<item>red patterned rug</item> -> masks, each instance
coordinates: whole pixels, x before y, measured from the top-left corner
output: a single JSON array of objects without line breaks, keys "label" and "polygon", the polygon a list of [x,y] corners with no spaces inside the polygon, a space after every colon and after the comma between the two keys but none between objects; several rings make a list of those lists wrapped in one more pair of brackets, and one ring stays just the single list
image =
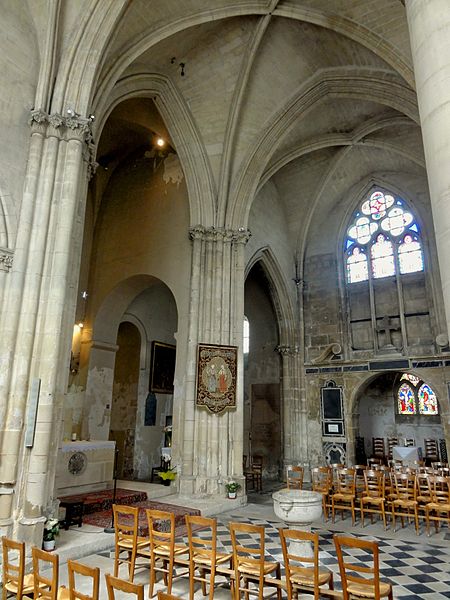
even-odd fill
[{"label": "red patterned rug", "polygon": [[[154,501],[141,501],[133,503],[133,506],[137,506],[140,508],[139,515],[139,536],[148,536],[148,524],[145,509],[148,508],[156,510],[160,510],[175,513],[176,537],[186,535],[185,515],[200,515],[200,511],[196,509]],[[83,515],[83,523],[94,525],[103,528],[111,526],[112,514],[111,509]],[[132,517],[130,515],[130,523]]]},{"label": "red patterned rug", "polygon": [[[110,511],[113,503],[113,489],[98,491],[61,497],[59,500],[64,501],[84,501],[84,515],[105,511]],[[140,502],[146,501],[148,497],[146,492],[117,488],[116,491],[116,498],[115,503],[120,504],[133,505]]]}]

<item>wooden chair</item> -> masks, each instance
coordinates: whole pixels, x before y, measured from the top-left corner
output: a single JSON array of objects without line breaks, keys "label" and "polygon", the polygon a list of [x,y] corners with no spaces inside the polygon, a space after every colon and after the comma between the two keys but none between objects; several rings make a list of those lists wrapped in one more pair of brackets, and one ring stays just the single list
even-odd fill
[{"label": "wooden chair", "polygon": [[130,594],[136,596],[136,600],[144,600],[144,584],[136,584],[129,581],[118,578],[113,576],[109,574],[105,574],[106,585],[107,589],[108,596],[108,600],[115,600],[116,596],[116,591],[122,593],[120,597],[123,597],[123,593]]},{"label": "wooden chair", "polygon": [[31,595],[34,590],[34,574],[29,574],[25,575],[25,543],[16,541],[3,536],[2,539],[2,557],[3,573],[2,580],[3,584],[2,589],[2,600],[6,600],[8,594],[14,594],[18,600],[27,595]]},{"label": "wooden chair", "polygon": [[301,490],[303,486],[304,468],[300,466],[286,466],[286,473],[287,489],[299,489]]},{"label": "wooden chair", "polygon": [[[297,597],[299,591],[303,591],[305,587],[313,591],[315,600],[320,599],[320,586],[328,585],[329,589],[333,591],[333,576],[332,572],[324,569],[319,569],[319,539],[318,534],[299,530],[283,529],[279,529],[279,532],[284,560],[286,587],[288,600],[292,600]],[[288,542],[311,542],[313,547],[313,556],[306,556],[292,553],[288,547]]]},{"label": "wooden chair", "polygon": [[439,456],[438,443],[436,439],[426,438],[424,439],[425,455],[425,460],[428,465],[431,465],[432,462],[439,462]]},{"label": "wooden chair", "polygon": [[[99,596],[100,568],[96,567],[91,567],[69,559],[67,563],[68,571],[68,575],[69,587],[61,586],[58,592],[58,600],[98,600]],[[79,577],[82,578],[87,578],[91,580],[91,593],[85,593],[77,589],[77,581]]]},{"label": "wooden chair", "polygon": [[[221,564],[227,563],[231,570],[232,562],[232,554],[217,552],[217,519],[188,515],[185,517],[187,529],[189,548],[189,594],[190,600],[194,599],[194,587],[195,581],[201,582],[203,595],[206,596],[206,584],[209,583],[209,598],[212,600],[214,596],[215,577],[217,566]],[[201,528],[201,535],[197,537],[194,533],[194,528]],[[206,577],[206,570],[210,573],[209,581]],[[196,570],[200,571],[198,576],[195,575]]]},{"label": "wooden chair", "polygon": [[330,495],[332,487],[332,473],[330,467],[316,467],[311,470],[312,490],[322,494],[322,502],[325,521],[328,520],[328,515],[330,504]]},{"label": "wooden chair", "polygon": [[425,508],[428,503],[431,502],[431,498],[429,484],[428,482],[429,476],[434,474],[434,471],[430,473],[431,469],[430,468],[426,468],[428,472],[421,471],[418,473],[416,473],[416,499],[418,504],[418,508],[419,516],[423,516],[425,519]]},{"label": "wooden chair", "polygon": [[430,522],[433,521],[435,525],[436,534],[439,530],[439,526],[442,521],[447,522],[447,526],[450,530],[450,478],[439,476],[429,476],[428,480],[429,490],[431,501],[425,505],[425,512],[427,535],[430,536]]},{"label": "wooden chair", "polygon": [[179,544],[175,544],[175,517],[173,513],[165,511],[146,509],[149,532],[149,548],[139,552],[139,556],[144,556],[149,558],[150,562],[150,576],[149,597],[153,597],[154,587],[157,573],[162,573],[165,585],[167,586],[167,593],[171,594],[173,579],[177,576],[182,575],[175,575],[174,563],[175,557],[183,554],[187,554],[189,550],[188,546]]},{"label": "wooden chair", "polygon": [[181,597],[175,596],[171,594],[168,594],[164,592],[160,591],[159,590],[157,596],[158,600],[183,600]]},{"label": "wooden chair", "polygon": [[[272,582],[270,575],[275,574],[276,579],[280,580],[281,572],[280,563],[276,562],[269,562],[265,560],[265,531],[264,527],[251,524],[237,523],[229,523],[233,553],[233,562],[235,574],[234,590],[235,592],[235,600],[240,600],[241,595],[241,591],[244,591],[246,600],[248,600],[248,594],[257,594],[259,600],[263,600],[264,587],[272,585],[276,587],[278,600],[281,600],[281,591],[279,586],[276,582]],[[244,546],[239,536],[245,536],[248,545]],[[250,588],[250,582],[257,583],[257,589]],[[257,540],[251,539],[248,534],[253,535]]]},{"label": "wooden chair", "polygon": [[414,438],[405,438],[405,447],[414,447],[416,445],[415,440]]},{"label": "wooden chair", "polygon": [[[387,582],[381,581],[379,575],[379,550],[376,542],[338,535],[334,535],[334,539],[341,578],[342,586],[343,600],[348,600],[356,598],[370,598],[376,600],[386,597],[390,600],[393,600],[393,592],[391,583]],[[357,563],[351,553],[353,549],[358,551],[362,550],[367,552],[369,556],[361,557],[361,561]]]},{"label": "wooden chair", "polygon": [[394,496],[391,502],[391,506],[393,531],[396,532],[396,517],[401,516],[402,527],[404,527],[404,518],[410,519],[413,515],[415,524],[416,534],[419,534],[418,512],[417,491],[416,476],[412,473],[393,473],[394,485]]},{"label": "wooden chair", "polygon": [[371,517],[371,521],[373,524],[373,515],[376,514],[381,515],[383,520],[384,528],[386,531],[386,522],[385,505],[386,501],[385,494],[385,475],[383,471],[371,470],[366,470],[364,474],[365,489],[360,499],[361,521],[362,528],[364,525],[364,517],[365,513],[369,513]]},{"label": "wooden chair", "polygon": [[[42,550],[36,547],[32,547],[32,556],[34,579],[34,600],[57,600],[58,592],[59,557],[57,553],[50,553]],[[46,571],[46,576],[42,575],[42,571]]]},{"label": "wooden chair", "polygon": [[384,438],[380,437],[374,437],[372,438],[373,448],[373,452],[372,454],[373,458],[377,458],[382,460],[384,463],[385,455],[385,447]]},{"label": "wooden chair", "polygon": [[263,457],[259,455],[254,455],[252,461],[252,469],[254,485],[254,489],[257,493],[262,491],[262,475],[263,461]]},{"label": "wooden chair", "polygon": [[[142,551],[149,543],[148,539],[138,536],[139,518],[139,508],[125,505],[113,505],[114,520],[115,540],[114,577],[118,577],[120,565],[124,563],[128,565],[128,578],[132,583],[134,576],[136,559],[138,551]],[[125,558],[122,554],[125,553]]]},{"label": "wooden chair", "polygon": [[161,456],[160,462],[160,466],[153,466],[151,472],[150,482],[153,483],[155,475],[161,482],[161,480],[158,474],[160,472],[165,471],[169,468],[170,468],[171,461],[165,461],[163,456]]},{"label": "wooden chair", "polygon": [[355,470],[355,493],[357,498],[360,498],[365,489],[365,484],[364,473],[367,469],[367,465],[357,464],[353,467]]},{"label": "wooden chair", "polygon": [[341,469],[337,471],[336,491],[331,495],[332,505],[332,521],[335,522],[335,513],[336,509],[341,510],[342,520],[344,510],[350,510],[352,517],[352,525],[354,525],[355,519],[355,497],[356,473],[355,469],[349,468],[347,469]]},{"label": "wooden chair", "polygon": [[388,453],[388,459],[392,460],[393,456],[393,449],[394,447],[399,445],[399,442],[397,437],[388,437],[387,439]]},{"label": "wooden chair", "polygon": [[247,455],[243,455],[243,474],[245,478],[246,488],[246,490],[251,483],[252,489],[254,489],[255,485],[252,467],[251,468],[251,464],[248,464],[248,460]]}]

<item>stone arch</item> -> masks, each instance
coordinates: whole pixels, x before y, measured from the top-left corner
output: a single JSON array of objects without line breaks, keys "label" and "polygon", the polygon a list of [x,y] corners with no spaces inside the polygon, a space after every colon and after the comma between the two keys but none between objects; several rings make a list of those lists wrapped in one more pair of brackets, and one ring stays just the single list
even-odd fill
[{"label": "stone arch", "polygon": [[246,224],[251,204],[248,200],[253,198],[268,161],[276,150],[279,142],[300,117],[304,118],[317,102],[325,97],[361,99],[379,103],[390,107],[407,116],[414,122],[419,123],[417,104],[414,92],[402,85],[390,75],[384,72],[367,69],[350,70],[345,68],[323,70],[314,75],[299,89],[294,92],[283,107],[275,115],[256,141],[247,161],[242,167],[237,175],[226,218],[227,226],[233,229]]},{"label": "stone arch", "polygon": [[[426,369],[414,368],[412,369],[399,369],[394,372],[399,373],[409,373],[417,376],[429,384],[437,395],[439,407],[439,414],[447,446],[449,449],[450,437],[450,427],[448,421],[448,417],[450,413],[450,404],[447,391],[447,384],[444,379],[441,369]],[[345,392],[351,391],[346,403],[346,421],[347,443],[350,448],[355,448],[355,433],[359,428],[359,411],[360,401],[365,389],[383,375],[394,371],[378,371],[361,376],[358,383]]]},{"label": "stone arch", "polygon": [[254,265],[260,263],[267,277],[270,286],[269,291],[276,315],[279,332],[280,346],[290,346],[296,344],[294,308],[292,304],[291,297],[286,281],[278,262],[270,247],[266,247],[258,250],[250,259],[247,264],[245,274],[246,278]]},{"label": "stone arch", "polygon": [[[141,367],[143,346],[147,344],[148,334],[142,324],[135,318],[131,320],[127,310],[131,303],[145,290],[155,285],[163,285],[176,307],[175,297],[170,289],[162,280],[147,274],[138,274],[130,277],[118,283],[102,300],[94,318],[92,332],[89,357],[83,358],[88,365],[84,411],[84,428],[88,427],[88,434],[97,439],[106,439],[109,429],[110,408],[114,371],[118,329],[121,322],[128,321],[136,327],[141,338]],[[148,360],[144,363],[148,366]]]},{"label": "stone arch", "polygon": [[127,99],[138,97],[151,97],[159,110],[175,143],[175,147],[185,173],[189,199],[191,227],[200,223],[209,226],[214,226],[214,208],[215,188],[208,157],[200,136],[190,112],[182,97],[169,78],[157,74],[147,75],[137,74],[122,79],[115,87],[111,95],[107,100],[101,99],[94,109],[98,114],[98,125],[96,129],[99,138],[108,117],[116,106]]}]

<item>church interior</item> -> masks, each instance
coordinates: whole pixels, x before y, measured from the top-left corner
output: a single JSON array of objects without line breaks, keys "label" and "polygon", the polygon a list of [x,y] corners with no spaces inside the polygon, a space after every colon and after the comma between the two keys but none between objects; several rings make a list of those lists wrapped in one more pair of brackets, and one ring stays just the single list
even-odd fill
[{"label": "church interior", "polygon": [[[252,520],[270,529],[275,559],[282,555],[270,493],[284,487],[290,467],[301,467],[304,490],[311,490],[317,467],[377,465],[419,468],[433,476],[449,477],[450,423],[450,207],[450,5],[447,0],[172,0],[151,3],[146,0],[3,0],[0,24],[0,356],[0,532],[8,538],[39,547],[49,521],[60,517],[65,498],[102,493],[118,486],[220,518],[222,550],[228,548],[230,513],[241,522]],[[339,572],[332,534],[343,531],[379,542],[383,574],[394,583],[394,597],[446,598],[450,595],[448,519],[425,543],[410,524],[396,532],[371,523],[366,532],[346,518],[316,522],[326,560]],[[99,548],[90,544],[98,527],[84,523],[76,538],[74,527],[60,533],[61,560],[105,552],[113,537],[98,529]],[[428,558],[437,553],[442,566],[427,572]],[[228,483],[237,483],[237,499],[227,499]],[[396,547],[403,551],[405,564],[394,564]],[[426,509],[420,515],[420,533],[426,533]],[[417,573],[403,571],[411,566],[415,549]],[[186,598],[189,588],[174,588]]]}]

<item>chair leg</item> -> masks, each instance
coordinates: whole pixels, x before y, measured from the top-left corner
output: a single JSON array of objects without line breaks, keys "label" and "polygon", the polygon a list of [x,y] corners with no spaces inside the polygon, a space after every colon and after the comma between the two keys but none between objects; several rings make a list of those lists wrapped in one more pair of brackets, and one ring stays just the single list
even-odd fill
[{"label": "chair leg", "polygon": [[189,600],[193,600],[194,598],[194,580],[195,566],[191,561],[189,568]]},{"label": "chair leg", "polygon": [[[276,571],[276,575],[278,580],[282,579],[281,578],[281,569],[280,565],[278,565]],[[281,589],[279,585],[277,585],[277,600],[282,600]]]}]

